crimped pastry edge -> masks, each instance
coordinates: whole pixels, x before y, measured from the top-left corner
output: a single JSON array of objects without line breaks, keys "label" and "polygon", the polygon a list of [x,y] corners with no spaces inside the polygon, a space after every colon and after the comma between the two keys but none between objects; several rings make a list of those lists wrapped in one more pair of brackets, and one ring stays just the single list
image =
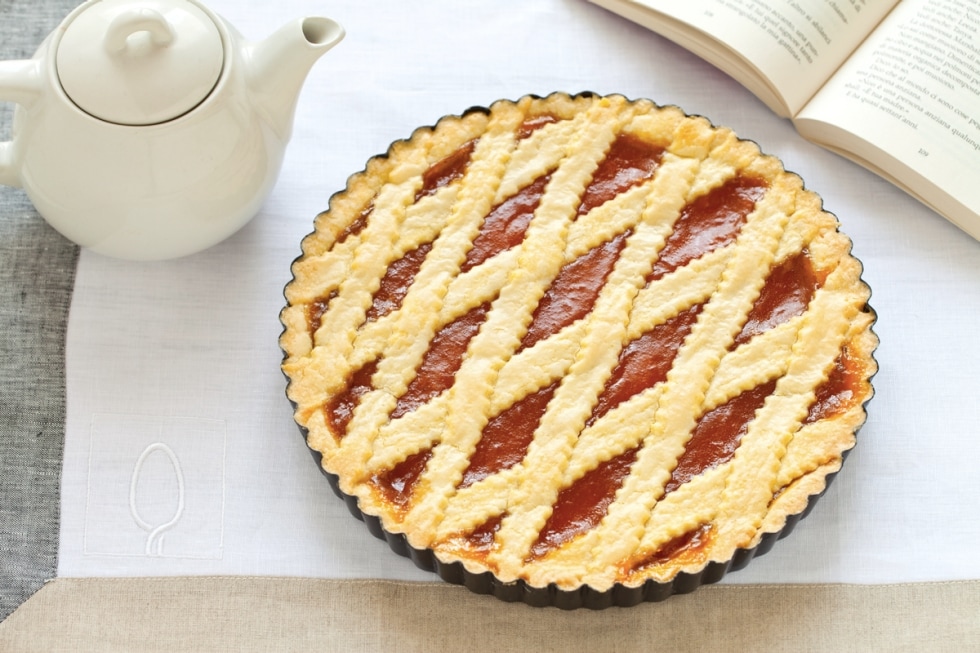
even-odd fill
[{"label": "crimped pastry edge", "polygon": [[[866,405],[874,396],[873,380],[878,368],[874,354],[879,342],[873,328],[877,317],[870,305],[871,291],[863,279],[863,264],[851,251],[854,243],[840,231],[840,224],[835,215],[824,208],[822,197],[808,190],[799,175],[783,168],[783,172],[798,179],[802,191],[819,199],[819,211],[833,217],[836,222],[834,231],[846,248],[845,256],[857,264],[857,280],[865,289],[867,300],[863,309],[867,323],[860,342],[863,357],[868,361],[867,374],[868,397],[836,419],[847,422],[852,434],[849,446],[842,450],[836,464],[812,479],[808,478],[820,468],[804,475],[806,490],[793,499],[792,507],[773,524],[757,533],[750,546],[737,549],[729,561],[708,560],[697,570],[678,572],[671,581],[662,582],[649,578],[637,585],[615,583],[611,588],[599,590],[584,584],[578,588],[564,589],[553,582],[543,587],[533,585],[522,579],[505,582],[489,571],[471,569],[465,559],[446,559],[433,549],[413,547],[406,534],[385,528],[382,518],[362,509],[358,497],[341,489],[338,475],[325,468],[322,454],[311,446],[310,452],[334,493],[344,501],[352,515],[365,523],[372,534],[388,543],[393,551],[412,560],[417,567],[434,573],[447,582],[462,585],[478,594],[489,594],[503,601],[518,601],[534,606],[551,606],[563,609],[587,608],[626,607],[640,603],[661,601],[674,594],[689,593],[702,585],[718,582],[729,572],[744,568],[752,559],[769,551],[776,541],[790,534],[802,518],[807,516],[829,488],[857,440],[857,435],[867,418]],[[431,133],[446,121],[458,120],[475,113],[489,114],[495,103],[520,101],[500,99],[487,106],[473,106],[459,114],[447,114],[431,125],[416,128],[408,138],[394,141],[385,153],[370,157],[363,170],[351,174],[346,185],[331,196],[326,210],[317,215],[317,219],[331,211],[335,199],[344,195],[352,188],[355,179],[368,174],[371,167],[390,158],[397,148],[407,146],[421,134]],[[292,347],[290,328],[284,316],[289,307],[288,292],[296,278],[294,274],[283,290],[288,305],[279,313],[283,329],[279,340],[285,365]],[[520,99],[547,100],[557,96],[567,99],[611,97],[587,91],[574,94],[557,92],[544,96],[529,94]],[[720,128],[703,116],[688,113],[675,105],[660,105],[650,100],[640,99],[627,102],[646,101],[661,109],[676,109],[686,117],[704,119],[712,130]],[[307,245],[318,234],[315,227],[301,242],[302,253],[293,260],[291,268],[308,255]],[[288,395],[292,379],[284,369],[287,397],[295,410],[298,404]],[[755,145],[760,155],[775,158],[763,152],[753,140],[736,135],[737,140]],[[309,431],[297,421],[301,435],[308,441]]]}]

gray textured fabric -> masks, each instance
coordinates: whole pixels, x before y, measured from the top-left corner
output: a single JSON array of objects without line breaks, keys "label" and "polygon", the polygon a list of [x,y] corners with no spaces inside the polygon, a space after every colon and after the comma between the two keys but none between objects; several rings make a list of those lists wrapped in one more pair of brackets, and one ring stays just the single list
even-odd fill
[{"label": "gray textured fabric", "polygon": [[[57,566],[61,467],[64,432],[65,405],[64,356],[65,330],[79,249],[46,225],[21,190],[0,187],[0,550],[4,559],[0,569],[0,617],[1,621],[55,575]],[[0,60],[27,58],[78,1],[48,0],[40,8],[36,0],[0,0]],[[0,102],[0,140],[9,140],[13,105]]]}]

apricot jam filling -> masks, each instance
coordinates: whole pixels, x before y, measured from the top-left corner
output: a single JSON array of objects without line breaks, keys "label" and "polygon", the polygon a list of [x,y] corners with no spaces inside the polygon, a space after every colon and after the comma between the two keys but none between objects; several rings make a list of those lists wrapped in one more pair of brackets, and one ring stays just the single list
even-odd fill
[{"label": "apricot jam filling", "polygon": [[557,382],[547,387],[527,396],[491,419],[484,429],[459,486],[464,488],[520,462],[524,457],[542,416],[552,398],[557,387]]},{"label": "apricot jam filling", "polygon": [[543,175],[517,193],[494,207],[486,217],[480,231],[461,268],[461,272],[466,272],[488,260],[499,253],[517,245],[523,241],[525,233],[550,179],[550,175]]},{"label": "apricot jam filling", "polygon": [[[552,513],[531,550],[532,557],[538,557],[596,526],[604,516],[635,459],[640,447],[635,447],[599,465],[576,482],[560,491]],[[722,464],[731,459],[756,412],[775,388],[776,380],[767,383],[742,393],[728,402],[704,414],[699,420],[664,490],[665,495],[706,470]]]},{"label": "apricot jam filling", "polygon": [[677,220],[647,279],[652,282],[700,257],[734,241],[747,217],[755,207],[755,203],[764,196],[768,184],[760,179],[738,175],[694,200],[684,208]]},{"label": "apricot jam filling", "polygon": [[652,178],[659,165],[665,149],[628,135],[619,135],[594,173],[581,199],[578,210],[580,216],[603,204],[636,185]]},{"label": "apricot jam filling", "polygon": [[808,424],[842,414],[852,407],[864,393],[859,392],[861,386],[866,385],[865,372],[852,357],[850,348],[845,345],[840,355],[835,361],[827,379],[816,388],[814,401],[811,405],[804,423]]},{"label": "apricot jam filling", "polygon": [[618,579],[622,582],[627,582],[633,577],[643,574],[668,563],[677,564],[691,564],[697,562],[704,557],[706,549],[711,539],[714,530],[711,524],[702,525],[665,543],[655,551],[644,556],[640,556],[632,564],[624,565],[620,570]]},{"label": "apricot jam filling", "polygon": [[[470,341],[476,334],[483,322],[489,309],[489,304],[482,304],[445,326],[435,335],[416,375],[404,394],[399,398],[391,414],[393,420],[414,410],[451,387],[455,374],[463,360],[463,356]],[[386,498],[394,504],[403,508],[408,505],[414,486],[432,454],[430,448],[410,456],[391,469],[374,476],[372,480]],[[351,386],[340,395],[355,404],[360,395],[353,394],[357,389],[352,380]]]},{"label": "apricot jam filling", "polygon": [[[477,307],[445,326],[437,332],[424,356],[418,372],[402,396],[398,398],[390,417],[394,419],[409,413],[449,388],[452,384],[470,340],[475,336],[486,317],[489,307],[489,303]],[[362,396],[373,389],[372,378],[376,372],[378,361],[374,360],[353,372],[346,381],[344,388],[325,404],[324,409],[327,421],[332,425],[335,433],[345,433],[354,411]]]},{"label": "apricot jam filling", "polygon": [[468,533],[457,533],[440,542],[440,548],[457,556],[478,561],[489,566],[488,556],[495,548],[496,536],[507,513],[503,513],[489,518],[482,524]]},{"label": "apricot jam filling", "polygon": [[471,339],[475,336],[485,319],[490,307],[489,302],[476,307],[439,330],[433,338],[417,372],[404,394],[399,397],[390,417],[396,419],[414,410],[451,387],[456,373],[462,363],[464,354]]},{"label": "apricot jam filling", "polygon": [[530,326],[521,343],[520,350],[526,349],[558,332],[589,313],[616,262],[628,236],[624,233],[591,250],[563,267],[535,309]]},{"label": "apricot jam filling", "polygon": [[374,207],[372,202],[365,209],[361,211],[357,218],[353,221],[338,235],[337,242],[342,243],[352,236],[359,234],[366,226]]},{"label": "apricot jam filling", "polygon": [[479,527],[468,534],[465,538],[467,548],[471,551],[484,554],[489,553],[493,546],[496,533],[498,532],[502,521],[505,515],[499,515],[489,519]]},{"label": "apricot jam filling", "polygon": [[336,291],[333,291],[325,296],[317,299],[310,303],[307,310],[307,321],[309,325],[310,334],[314,335],[321,325],[322,316],[326,311],[330,302],[336,295]]},{"label": "apricot jam filling", "polygon": [[628,474],[631,466],[635,461],[638,448],[633,448],[600,464],[571,485],[560,491],[551,514],[530,550],[530,558],[539,558],[594,527],[601,521],[621,484]]},{"label": "apricot jam filling", "polygon": [[372,304],[366,314],[366,320],[374,321],[383,317],[399,308],[421,266],[432,247],[431,243],[424,243],[390,265],[381,281],[379,288],[374,294]]},{"label": "apricot jam filling", "polygon": [[812,264],[804,250],[784,260],[771,271],[740,332],[733,342],[733,348],[743,344],[755,336],[804,313],[819,285],[819,281]]},{"label": "apricot jam filling", "polygon": [[409,505],[416,484],[432,454],[431,449],[425,449],[407,457],[404,461],[390,469],[376,474],[372,478],[372,482],[389,504],[394,506],[403,514]]},{"label": "apricot jam filling", "polygon": [[544,114],[529,118],[523,121],[516,131],[516,136],[518,140],[522,140],[528,137],[537,130],[546,125],[558,122],[559,119],[555,116],[548,114]]},{"label": "apricot jam filling", "polygon": [[324,406],[324,413],[326,421],[331,425],[333,433],[339,438],[345,434],[350,421],[361,397],[373,389],[372,378],[376,371],[378,361],[374,360],[366,364],[351,374],[342,392],[333,396]]},{"label": "apricot jam filling", "polygon": [[673,491],[696,476],[731,459],[756,412],[775,389],[776,379],[740,394],[724,404],[709,411],[699,418],[683,453],[677,462],[670,479],[664,489],[665,494]]},{"label": "apricot jam filling", "polygon": [[665,380],[678,350],[690,332],[703,306],[698,304],[648,331],[628,344],[620,353],[619,360],[596,403],[585,426],[590,426],[615,407],[644,390]]},{"label": "apricot jam filling", "polygon": [[440,189],[463,177],[471,157],[477,141],[474,139],[461,146],[451,154],[428,168],[423,174],[422,178],[423,182],[415,197],[416,202],[423,198],[435,193]]}]

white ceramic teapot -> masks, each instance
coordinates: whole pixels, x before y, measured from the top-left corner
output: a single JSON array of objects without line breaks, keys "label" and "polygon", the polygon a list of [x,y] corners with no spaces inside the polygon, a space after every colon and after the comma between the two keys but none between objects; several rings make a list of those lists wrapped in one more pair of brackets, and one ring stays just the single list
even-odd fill
[{"label": "white ceramic teapot", "polygon": [[291,131],[298,94],[315,60],[344,37],[344,29],[327,17],[299,18],[259,43],[248,42],[216,15],[195,0],[89,0],[75,9],[41,46],[32,60],[0,62],[0,100],[17,103],[9,142],[0,142],[0,184],[22,186],[38,211],[56,229],[74,242],[108,256],[142,260],[169,259],[200,251],[228,237],[255,216],[276,180]]}]

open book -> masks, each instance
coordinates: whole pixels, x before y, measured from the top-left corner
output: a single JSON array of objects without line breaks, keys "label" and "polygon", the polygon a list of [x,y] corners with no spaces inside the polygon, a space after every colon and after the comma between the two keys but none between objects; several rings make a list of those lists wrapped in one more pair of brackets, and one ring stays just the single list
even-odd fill
[{"label": "open book", "polygon": [[777,114],[791,119],[802,137],[838,153],[883,176],[980,241],[980,2],[965,0],[589,0],[662,35],[708,61],[744,85]]}]

